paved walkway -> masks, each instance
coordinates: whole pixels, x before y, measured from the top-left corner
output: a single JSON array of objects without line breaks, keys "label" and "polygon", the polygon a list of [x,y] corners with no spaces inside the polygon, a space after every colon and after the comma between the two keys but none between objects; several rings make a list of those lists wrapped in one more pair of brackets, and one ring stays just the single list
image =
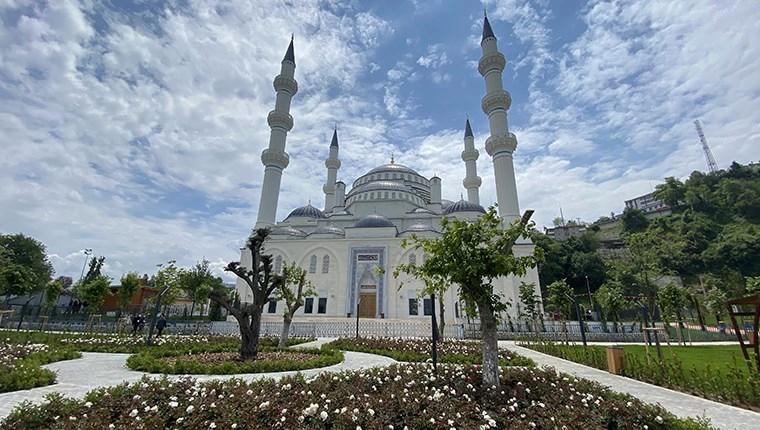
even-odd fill
[{"label": "paved walkway", "polygon": [[521,355],[531,358],[540,366],[550,366],[559,371],[598,382],[616,391],[629,394],[649,403],[659,404],[677,416],[682,417],[695,417],[704,416],[710,419],[713,425],[721,429],[735,429],[739,430],[760,429],[760,414],[740,408],[720,403],[628,378],[545,354],[526,348],[515,345],[515,341],[499,341],[499,346],[507,348]]},{"label": "paved walkway", "polygon": [[[163,375],[132,371],[126,367],[126,360],[132,354],[100,353],[91,353],[83,352],[82,358],[52,363],[42,366],[58,373],[57,383],[49,386],[0,394],[0,419],[8,415],[15,406],[23,401],[41,402],[48,393],[58,392],[66,396],[81,398],[92,389],[116,385],[122,382],[136,382],[144,376],[159,377]],[[397,362],[391,358],[370,354],[346,351],[342,363],[326,367],[299,371],[307,378],[315,377],[324,372],[338,372],[388,366]],[[297,374],[299,370],[286,372],[224,375],[168,375],[169,378],[179,379],[188,376],[202,381],[238,378],[250,381],[265,378],[280,378]],[[317,348],[333,339],[320,339],[315,341],[295,346],[294,348]]]}]

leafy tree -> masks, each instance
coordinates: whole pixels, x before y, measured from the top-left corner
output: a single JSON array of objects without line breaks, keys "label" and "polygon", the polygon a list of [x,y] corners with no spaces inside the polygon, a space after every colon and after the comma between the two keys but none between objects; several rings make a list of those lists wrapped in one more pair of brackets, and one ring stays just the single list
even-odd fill
[{"label": "leafy tree", "polygon": [[[568,319],[573,301],[573,289],[563,280],[558,280],[547,286],[547,290],[546,309],[552,312],[558,313],[563,320]],[[530,294],[528,291],[526,294]]]},{"label": "leafy tree", "polygon": [[130,272],[121,276],[120,287],[118,291],[118,300],[120,313],[126,311],[132,300],[132,298],[139,289],[140,283],[140,276],[135,272]]},{"label": "leafy tree", "polygon": [[87,304],[87,309],[91,314],[99,311],[106,297],[111,294],[110,285],[110,278],[102,274],[105,257],[101,256],[92,258],[89,262],[88,270],[84,277],[75,284],[73,292],[76,297]]},{"label": "leafy tree", "polygon": [[[402,263],[395,268],[393,274],[394,278],[398,278],[402,272],[424,282],[424,287],[420,292],[418,298],[428,297],[434,294],[438,297],[439,310],[438,327],[438,333],[440,338],[444,338],[445,320],[444,295],[451,285],[451,281],[437,273],[429,273],[427,267],[422,265]],[[401,244],[402,248],[406,248],[413,246],[409,240],[405,238]],[[399,290],[403,288],[403,282],[398,285]],[[412,241],[416,240],[416,236],[412,236]]]},{"label": "leafy tree", "polygon": [[540,297],[536,291],[536,285],[532,283],[521,282],[518,288],[518,295],[523,306],[521,314],[531,319],[534,330],[538,332],[537,321],[541,319],[540,303],[541,305]]},{"label": "leafy tree", "polygon": [[676,208],[681,205],[685,198],[685,186],[681,181],[673,177],[666,177],[664,183],[656,186],[653,195],[654,198],[663,202],[672,208]]},{"label": "leafy tree", "polygon": [[541,247],[546,258],[539,265],[539,277],[543,286],[547,286],[556,281],[563,280],[575,291],[586,291],[586,277],[588,277],[589,287],[593,291],[606,281],[607,277],[605,264],[599,253],[599,241],[592,233],[588,232],[578,237],[572,237],[562,241],[557,241],[543,234],[536,234],[534,238],[536,246]]},{"label": "leafy tree", "polygon": [[746,295],[755,295],[760,294],[760,276],[753,277],[747,277],[745,281],[746,283]]},{"label": "leafy tree", "polygon": [[290,265],[286,264],[283,268],[283,276],[284,282],[279,283],[274,292],[273,300],[279,301],[284,299],[285,303],[285,310],[283,316],[283,326],[278,347],[286,349],[288,340],[290,327],[295,313],[304,303],[304,297],[316,296],[316,291],[310,281],[306,279],[307,271],[293,262]]},{"label": "leafy tree", "polygon": [[612,280],[601,286],[594,294],[594,299],[599,305],[605,321],[612,320],[615,332],[618,332],[619,313],[628,305],[624,295],[622,283]]},{"label": "leafy tree", "polygon": [[543,256],[542,250],[537,247],[528,255],[516,255],[511,252],[513,244],[521,237],[530,236],[534,231],[533,225],[521,221],[505,227],[502,220],[497,214],[495,208],[491,208],[475,222],[444,218],[441,223],[442,231],[439,238],[422,238],[412,237],[413,247],[421,250],[428,256],[420,266],[419,270],[429,275],[437,275],[459,286],[459,296],[469,314],[474,316],[476,307],[480,320],[483,345],[483,383],[487,386],[500,386],[499,375],[497,335],[497,319],[499,314],[507,310],[508,302],[494,291],[493,281],[498,278],[509,276],[524,276],[528,268],[536,266]]},{"label": "leafy tree", "polygon": [[210,297],[212,301],[216,301],[223,307],[238,321],[241,337],[240,360],[255,360],[257,356],[257,351],[260,334],[261,317],[265,304],[269,302],[272,294],[284,281],[283,277],[274,273],[272,269],[272,257],[263,253],[263,246],[270,233],[267,229],[257,229],[252,232],[247,241],[246,248],[251,256],[251,264],[249,269],[239,262],[231,262],[226,266],[225,270],[233,273],[239,278],[243,280],[253,296],[252,303],[243,303],[235,300],[231,303],[229,294],[222,294],[220,289],[215,290]]},{"label": "leafy tree", "polygon": [[48,283],[44,291],[44,306],[45,312],[50,312],[57,302],[60,295],[64,290],[64,277],[60,277],[56,279],[49,282]]},{"label": "leafy tree", "polygon": [[34,292],[43,290],[49,282],[54,272],[53,268],[46,254],[46,248],[44,244],[30,237],[20,234],[5,235],[0,233],[0,294],[5,296],[30,294]]},{"label": "leafy tree", "polygon": [[649,223],[649,222],[641,210],[632,208],[625,208],[621,217],[623,224],[623,231],[627,233],[639,233],[645,231]]},{"label": "leafy tree", "polygon": [[187,297],[192,300],[190,315],[194,316],[194,309],[197,301],[205,301],[211,292],[214,277],[209,268],[209,261],[204,259],[196,264],[193,268],[183,272],[180,278],[180,287]]},{"label": "leafy tree", "polygon": [[672,283],[670,283],[658,291],[657,298],[663,316],[666,323],[671,319],[675,319],[678,324],[679,335],[679,339],[683,338],[682,331],[683,322],[682,313],[688,302],[688,300],[684,289]]},{"label": "leafy tree", "polygon": [[722,317],[726,310],[726,303],[728,298],[725,292],[719,288],[713,286],[707,293],[704,302],[704,304],[708,311],[712,313],[715,317],[717,322],[721,321]]},{"label": "leafy tree", "polygon": [[[182,293],[181,282],[185,272],[182,268],[178,268],[172,260],[169,264],[160,268],[153,279],[153,285],[159,292],[164,291],[164,293],[161,297],[161,302],[164,312],[179,299]],[[148,303],[153,303],[158,298],[156,296],[149,298]]]}]

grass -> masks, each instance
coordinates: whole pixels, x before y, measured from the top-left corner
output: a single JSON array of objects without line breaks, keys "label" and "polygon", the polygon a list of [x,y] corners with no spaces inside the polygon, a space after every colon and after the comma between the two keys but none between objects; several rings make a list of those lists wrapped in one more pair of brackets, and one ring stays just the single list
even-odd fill
[{"label": "grass", "polygon": [[[684,368],[693,369],[697,371],[707,371],[708,368],[713,370],[718,369],[726,371],[736,367],[744,373],[749,372],[740,348],[738,345],[694,346],[670,346],[664,345],[661,347],[664,358],[675,357],[680,361]],[[626,357],[634,355],[641,360],[646,361],[646,347],[642,345],[625,345],[624,350]],[[650,356],[656,357],[656,347],[650,347]]]}]

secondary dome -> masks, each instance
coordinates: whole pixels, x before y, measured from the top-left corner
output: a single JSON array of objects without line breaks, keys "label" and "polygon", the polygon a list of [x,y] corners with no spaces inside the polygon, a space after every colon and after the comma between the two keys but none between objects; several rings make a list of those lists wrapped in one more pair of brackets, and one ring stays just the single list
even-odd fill
[{"label": "secondary dome", "polygon": [[354,224],[354,227],[363,228],[391,227],[395,227],[395,225],[389,220],[383,216],[374,214],[371,214],[361,219]]},{"label": "secondary dome", "polygon": [[406,232],[424,232],[428,231],[433,232],[439,232],[436,228],[431,225],[427,224],[413,224],[408,227],[405,231]]},{"label": "secondary dome", "polygon": [[310,234],[327,234],[344,235],[345,233],[343,229],[335,226],[319,226]]},{"label": "secondary dome", "polygon": [[312,206],[310,203],[306,205],[295,209],[289,214],[287,218],[294,217],[305,217],[318,219],[327,218],[321,210],[317,208]]},{"label": "secondary dome", "polygon": [[279,236],[285,236],[304,237],[307,235],[304,231],[288,226],[283,226],[279,227],[274,227],[269,234]]},{"label": "secondary dome", "polygon": [[463,199],[459,201],[446,206],[443,210],[443,214],[449,214],[457,212],[475,212],[486,213],[486,210],[481,206]]}]

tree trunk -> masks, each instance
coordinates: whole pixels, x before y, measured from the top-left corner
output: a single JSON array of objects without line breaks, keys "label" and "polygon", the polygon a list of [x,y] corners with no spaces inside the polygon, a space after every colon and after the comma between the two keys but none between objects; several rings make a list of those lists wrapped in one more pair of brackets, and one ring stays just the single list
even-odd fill
[{"label": "tree trunk", "polygon": [[190,319],[192,320],[194,313],[195,304],[196,304],[195,300],[192,301],[192,302],[190,314]]},{"label": "tree trunk", "polygon": [[693,295],[691,297],[693,305],[694,306],[697,313],[697,317],[699,322],[701,332],[702,331],[706,331],[706,327],[704,318],[702,314],[699,302]]},{"label": "tree trunk", "polygon": [[241,336],[240,359],[244,361],[250,360],[251,361],[256,360],[258,351],[258,344],[260,336],[260,331],[261,317],[263,309],[257,307],[253,307],[250,317],[250,323],[247,312],[239,312],[233,315],[238,320]]},{"label": "tree trunk", "polygon": [[440,317],[438,321],[439,335],[439,339],[443,339],[444,337],[445,321],[445,312],[443,295],[442,293],[439,297],[439,307],[440,311],[439,313]]},{"label": "tree trunk", "polygon": [[292,313],[286,312],[283,318],[283,325],[281,334],[279,340],[278,348],[282,349],[287,347],[289,334],[289,330],[292,322]]},{"label": "tree trunk", "polygon": [[482,374],[484,387],[492,387],[490,386],[500,387],[498,355],[497,329],[497,325],[492,306],[487,300],[478,304],[480,318],[482,337]]}]

